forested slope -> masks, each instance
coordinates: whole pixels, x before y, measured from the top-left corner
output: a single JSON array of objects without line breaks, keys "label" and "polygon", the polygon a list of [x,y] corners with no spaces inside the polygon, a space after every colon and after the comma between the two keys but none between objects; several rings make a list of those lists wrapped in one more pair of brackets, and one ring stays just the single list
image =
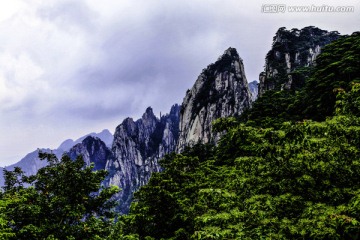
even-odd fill
[{"label": "forested slope", "polygon": [[263,238],[280,239],[359,239],[360,230],[360,87],[359,83],[360,65],[360,35],[355,32],[352,36],[343,37],[325,47],[304,87],[296,92],[288,91],[269,91],[259,98],[251,110],[240,119],[231,118],[218,120],[214,124],[214,130],[228,131],[217,146],[198,145],[180,154],[169,154],[161,163],[165,170],[152,176],[150,182],[137,193],[129,215],[122,217],[118,227],[120,232],[130,237],[144,239],[259,239]]}]

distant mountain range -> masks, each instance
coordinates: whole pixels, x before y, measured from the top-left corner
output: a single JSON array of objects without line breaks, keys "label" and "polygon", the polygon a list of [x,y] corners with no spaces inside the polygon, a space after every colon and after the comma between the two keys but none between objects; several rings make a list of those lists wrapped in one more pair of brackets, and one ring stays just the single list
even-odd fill
[{"label": "distant mountain range", "polygon": [[82,142],[86,137],[91,136],[96,137],[100,139],[104,142],[106,146],[111,147],[113,139],[113,135],[111,134],[109,130],[105,129],[99,133],[90,133],[83,136],[76,140],[68,139],[61,143],[59,147],[57,149],[59,150],[68,151],[74,146],[77,144]]},{"label": "distant mountain range", "polygon": [[[113,140],[113,136],[109,130],[105,129],[99,133],[90,133],[84,136],[83,136],[76,140],[68,139],[61,143],[59,147],[55,149],[44,148],[35,150],[27,155],[18,162],[9,166],[5,167],[6,170],[12,170],[16,167],[20,167],[27,175],[31,175],[35,174],[38,170],[46,165],[46,161],[41,161],[38,157],[38,151],[49,152],[53,152],[59,159],[66,152],[67,152],[73,147],[77,144],[81,143],[86,137],[91,136],[96,137],[100,139],[109,147],[111,146]],[[0,166],[0,186],[3,186],[4,184],[3,172],[4,168]]]}]

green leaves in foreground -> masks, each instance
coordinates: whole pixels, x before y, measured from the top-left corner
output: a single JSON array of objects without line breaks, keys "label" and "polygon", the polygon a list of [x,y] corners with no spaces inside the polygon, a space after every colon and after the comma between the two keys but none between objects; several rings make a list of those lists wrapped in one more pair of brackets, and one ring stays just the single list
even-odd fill
[{"label": "green leaves in foreground", "polygon": [[92,166],[88,167],[84,167],[84,161],[80,156],[73,162],[68,156],[64,155],[60,162],[54,154],[40,153],[39,155],[41,159],[47,159],[49,165],[40,169],[36,175],[27,178],[19,168],[12,171],[5,171],[5,182],[4,191],[1,196],[0,203],[1,212],[0,219],[1,235],[2,239],[103,239],[109,235],[112,230],[114,214],[112,210],[114,206],[115,202],[110,200],[111,196],[119,191],[116,187],[104,188],[100,185],[107,173],[104,171],[92,171]]}]

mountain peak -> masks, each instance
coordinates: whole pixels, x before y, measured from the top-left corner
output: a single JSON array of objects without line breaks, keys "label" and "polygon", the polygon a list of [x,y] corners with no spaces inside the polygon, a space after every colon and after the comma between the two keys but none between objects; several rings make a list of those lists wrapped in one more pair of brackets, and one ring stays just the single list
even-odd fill
[{"label": "mountain peak", "polygon": [[74,146],[77,144],[82,142],[86,137],[91,136],[97,137],[101,139],[106,145],[107,146],[111,146],[113,140],[113,136],[110,132],[109,130],[105,129],[99,133],[95,133],[95,132],[87,134],[74,141],[75,140],[69,139],[68,139],[61,143],[59,147],[57,149],[64,151],[68,151]]},{"label": "mountain peak", "polygon": [[170,111],[170,115],[177,115],[179,113],[180,105],[179,104],[175,104],[171,107]]},{"label": "mountain peak", "polygon": [[180,120],[180,135],[177,149],[180,153],[186,145],[191,145],[198,142],[206,143],[218,141],[219,136],[212,133],[212,127],[211,123],[218,118],[222,117],[237,116],[241,114],[244,110],[249,107],[251,102],[250,98],[251,96],[245,74],[243,63],[235,48],[230,47],[218,59],[214,64],[210,64],[199,76],[191,90],[187,91],[186,95],[182,104]]},{"label": "mountain peak", "polygon": [[108,161],[106,170],[110,173],[105,181],[105,185],[118,185],[122,190],[117,196],[121,201],[119,207],[125,214],[129,209],[133,193],[141,186],[147,183],[152,173],[161,171],[158,162],[164,155],[175,151],[178,136],[179,116],[178,112],[180,107],[175,104],[171,109],[171,114],[166,114],[159,119],[154,116],[152,107],[148,107],[142,117],[134,122],[132,118],[128,118],[116,128],[112,150],[115,156]]},{"label": "mountain peak", "polygon": [[94,170],[98,170],[105,169],[106,163],[109,158],[110,160],[111,154],[112,154],[110,150],[102,140],[98,137],[89,135],[82,140],[82,142],[77,144],[70,149],[68,155],[71,159],[75,160],[78,156],[82,156],[86,166],[90,166],[91,163],[94,163]]},{"label": "mountain peak", "polygon": [[91,135],[87,136],[85,139],[84,138],[82,142],[83,144],[87,144],[91,143],[95,141],[101,141],[98,137],[92,136]]},{"label": "mountain peak", "polygon": [[72,139],[68,139],[64,141],[63,141],[58,148],[59,149],[64,150],[62,151],[67,151],[73,146],[76,144]]},{"label": "mountain peak", "polygon": [[224,57],[224,55],[229,55],[227,56],[235,57],[239,58],[239,55],[236,49],[231,47],[229,47],[220,58]]},{"label": "mountain peak", "polygon": [[303,76],[295,71],[296,69],[305,67],[314,66],[316,58],[321,52],[321,48],[340,37],[340,34],[336,31],[331,31],[323,30],[313,26],[309,26],[299,30],[295,28],[288,30],[284,27],[279,28],[274,37],[271,50],[266,55],[264,71],[259,75],[259,96],[260,96],[269,90],[295,90],[300,88],[305,84],[304,79],[305,75]]},{"label": "mountain peak", "polygon": [[156,118],[153,112],[153,109],[150,107],[148,107],[142,117],[142,119],[145,119],[143,120],[151,118]]},{"label": "mountain peak", "polygon": [[149,106],[146,110],[145,113],[149,114],[153,114],[153,110],[152,107]]},{"label": "mountain peak", "polygon": [[209,65],[207,68],[203,70],[203,74],[208,76],[212,75],[216,72],[231,72],[236,73],[234,72],[238,70],[236,66],[242,65],[242,60],[239,55],[236,49],[231,47],[230,47],[226,50],[225,50],[224,54],[219,57],[215,63]]}]

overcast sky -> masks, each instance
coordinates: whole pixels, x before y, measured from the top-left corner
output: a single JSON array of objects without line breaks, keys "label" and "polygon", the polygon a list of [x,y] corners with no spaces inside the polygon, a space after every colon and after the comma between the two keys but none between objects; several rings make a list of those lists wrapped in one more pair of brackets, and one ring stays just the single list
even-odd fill
[{"label": "overcast sky", "polygon": [[[337,30],[342,34],[349,34],[360,29],[360,5],[358,0],[333,1],[329,0],[296,1],[284,0],[269,1],[226,0],[52,0],[0,0],[0,167],[19,161],[25,154],[42,147],[57,148],[62,141],[69,138],[75,139],[91,132],[99,132],[103,129],[108,129],[113,133],[116,127],[126,117],[139,118],[148,106],[152,106],[156,115],[167,112],[173,103],[181,103],[187,89],[191,88],[201,70],[214,61],[229,47],[235,47],[244,61],[245,69],[248,81],[256,80],[264,65],[264,57],[270,49],[273,37],[277,29],[284,26],[288,28],[300,28],[311,25],[327,30]],[[355,11],[350,13],[262,13],[261,9],[264,4],[274,3],[290,5],[295,2],[299,5],[355,6]]]}]

